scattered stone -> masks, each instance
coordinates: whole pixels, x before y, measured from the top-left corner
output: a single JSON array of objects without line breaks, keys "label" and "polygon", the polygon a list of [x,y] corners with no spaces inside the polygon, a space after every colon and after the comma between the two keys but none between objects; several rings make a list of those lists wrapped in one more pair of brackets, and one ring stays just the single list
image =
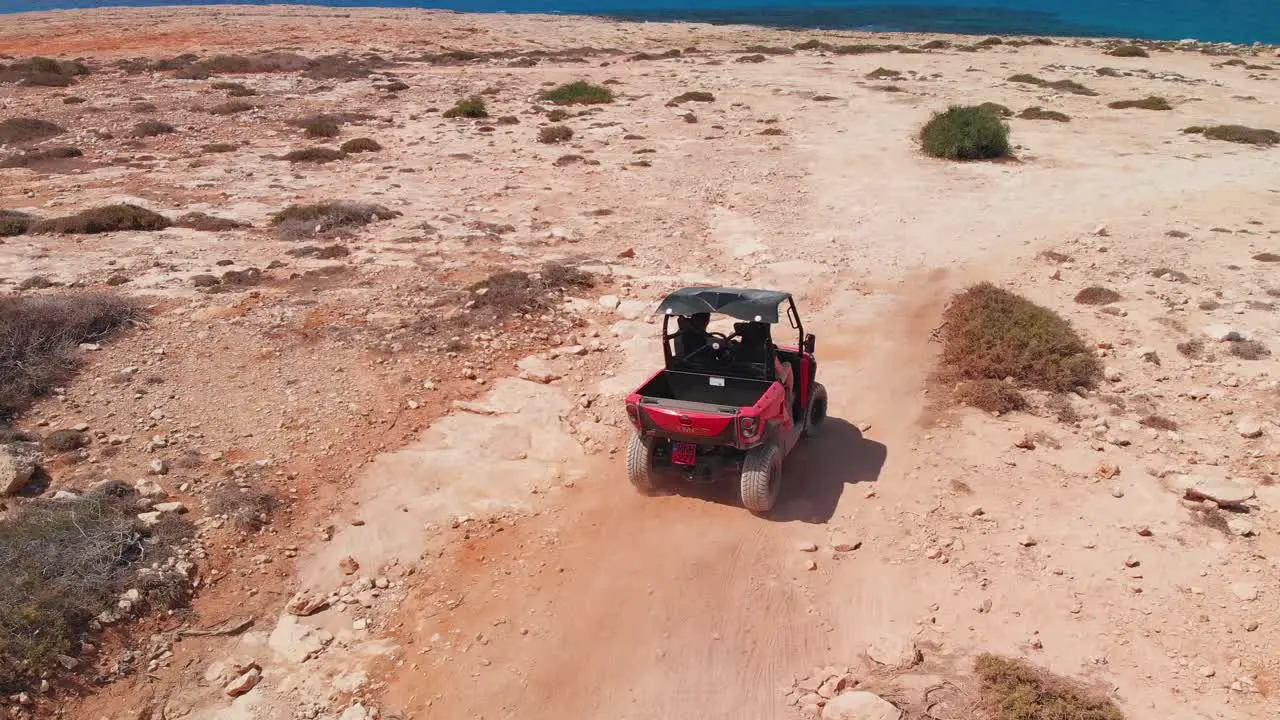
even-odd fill
[{"label": "scattered stone", "polygon": [[891,703],[872,693],[860,691],[854,691],[840,695],[829,700],[823,708],[821,715],[822,720],[901,720],[902,712]]},{"label": "scattered stone", "polygon": [[832,535],[830,542],[831,548],[836,552],[844,553],[858,549],[861,545],[861,541],[856,539],[841,535]]},{"label": "scattered stone", "polygon": [[152,506],[153,510],[160,513],[166,513],[185,514],[188,510],[187,506],[183,503],[179,501],[158,503]]},{"label": "scattered stone", "polygon": [[261,678],[261,670],[255,665],[233,680],[224,687],[225,694],[232,697],[238,697],[245,694],[251,690],[257,685]]},{"label": "scattered stone", "polygon": [[1121,471],[1119,465],[1113,462],[1104,462],[1099,465],[1097,472],[1097,475],[1104,479],[1110,479],[1119,475]]},{"label": "scattered stone", "polygon": [[12,443],[0,446],[0,496],[14,495],[22,490],[33,477],[40,463],[41,456],[35,445],[28,443]]},{"label": "scattered stone", "polygon": [[875,662],[893,668],[909,668],[922,661],[922,653],[910,638],[899,636],[886,635],[878,638],[867,647],[867,655]]},{"label": "scattered stone", "polygon": [[286,605],[286,611],[293,615],[303,617],[312,615],[328,607],[329,603],[328,598],[317,593],[301,590],[292,597]]},{"label": "scattered stone", "polygon": [[1227,518],[1228,530],[1234,535],[1242,537],[1247,537],[1255,534],[1255,528],[1252,522],[1247,518],[1234,514]]},{"label": "scattered stone", "polygon": [[813,571],[817,569],[817,562],[811,559],[807,559],[803,564],[804,569],[807,571]]},{"label": "scattered stone", "polygon": [[1111,492],[1112,496],[1118,499],[1123,498],[1125,494],[1122,488],[1118,487],[1114,487]]},{"label": "scattered stone", "polygon": [[985,510],[980,506],[972,506],[967,510],[967,514],[972,517],[979,517],[985,515]]},{"label": "scattered stone", "polygon": [[1136,533],[1140,536],[1145,537],[1149,537],[1153,535],[1152,530],[1146,525],[1139,525],[1135,527]]},{"label": "scattered stone", "polygon": [[818,549],[818,545],[813,542],[802,542],[797,545],[796,549],[801,552],[816,552]]},{"label": "scattered stone", "polygon": [[1139,560],[1132,556],[1128,556],[1124,562],[1124,566],[1127,568],[1136,568],[1141,564]]},{"label": "scattered stone", "polygon": [[358,571],[360,566],[357,560],[351,556],[344,556],[339,562],[339,568],[344,575],[353,575]]},{"label": "scattered stone", "polygon": [[1250,602],[1256,600],[1259,596],[1259,592],[1256,585],[1249,583],[1233,583],[1231,586],[1232,593],[1240,600],[1244,602]]},{"label": "scattered stone", "polygon": [[1174,485],[1184,493],[1185,498],[1191,500],[1212,500],[1220,506],[1239,506],[1255,496],[1255,488],[1227,479],[1201,475],[1181,475],[1176,480]]},{"label": "scattered stone", "polygon": [[1241,437],[1248,439],[1254,439],[1262,436],[1264,431],[1262,424],[1257,419],[1247,418],[1239,421],[1236,427],[1237,431]]},{"label": "scattered stone", "polygon": [[360,703],[355,703],[349,707],[339,716],[338,720],[372,720],[373,715]]},{"label": "scattered stone", "polygon": [[137,518],[144,528],[151,528],[156,526],[160,522],[161,513],[157,511],[152,511],[137,514]]},{"label": "scattered stone", "polygon": [[321,653],[334,638],[328,631],[303,624],[295,615],[283,615],[268,637],[267,645],[282,658],[291,663],[300,664]]},{"label": "scattered stone", "polygon": [[599,298],[597,302],[601,308],[611,311],[617,309],[620,303],[620,299],[615,295],[604,295]]},{"label": "scattered stone", "polygon": [[155,475],[166,475],[169,471],[169,467],[166,461],[159,459],[153,459],[150,464],[150,472]]},{"label": "scattered stone", "polygon": [[1099,237],[1105,237],[1109,236],[1109,231],[1105,223],[1100,225],[1096,226],[1092,232],[1092,235]]},{"label": "scattered stone", "polygon": [[1244,630],[1247,632],[1253,632],[1257,631],[1260,625],[1257,621],[1248,621],[1244,626]]},{"label": "scattered stone", "polygon": [[1023,535],[1018,539],[1019,544],[1024,547],[1031,547],[1036,545],[1037,543],[1036,539],[1029,535]]}]

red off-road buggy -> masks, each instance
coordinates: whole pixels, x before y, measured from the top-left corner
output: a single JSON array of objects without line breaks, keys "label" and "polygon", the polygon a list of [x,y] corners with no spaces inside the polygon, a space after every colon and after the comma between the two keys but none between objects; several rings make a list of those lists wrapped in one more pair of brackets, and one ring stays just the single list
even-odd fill
[{"label": "red off-road buggy", "polygon": [[[635,429],[628,452],[627,466],[630,482],[646,495],[677,481],[713,482],[728,475],[739,483],[742,504],[753,513],[765,513],[775,505],[781,486],[783,459],[803,437],[817,433],[827,414],[827,390],[816,381],[815,336],[806,334],[791,294],[770,290],[719,288],[684,288],[664,298],[656,311],[663,315],[664,367],[625,399],[628,415]],[[794,346],[773,344],[770,327],[781,322],[781,306],[798,342]],[[711,314],[726,315],[736,320],[731,333],[708,330]]]}]

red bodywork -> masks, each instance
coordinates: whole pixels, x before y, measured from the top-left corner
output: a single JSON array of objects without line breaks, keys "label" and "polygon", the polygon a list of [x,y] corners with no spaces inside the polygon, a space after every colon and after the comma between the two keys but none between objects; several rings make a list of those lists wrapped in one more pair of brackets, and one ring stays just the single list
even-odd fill
[{"label": "red bodywork", "polygon": [[[673,441],[695,443],[702,446],[717,446],[746,451],[766,441],[777,443],[782,454],[788,453],[799,439],[803,427],[804,409],[808,408],[815,376],[816,362],[812,354],[802,352],[794,346],[779,346],[777,350],[792,356],[800,355],[799,371],[794,373],[794,381],[802,410],[800,423],[788,410],[785,389],[780,381],[774,381],[753,405],[721,411],[676,408],[644,403],[644,397],[638,390],[631,393],[625,399],[629,420],[642,436],[654,436]],[[659,370],[648,378],[640,387],[644,387],[665,371]]]}]

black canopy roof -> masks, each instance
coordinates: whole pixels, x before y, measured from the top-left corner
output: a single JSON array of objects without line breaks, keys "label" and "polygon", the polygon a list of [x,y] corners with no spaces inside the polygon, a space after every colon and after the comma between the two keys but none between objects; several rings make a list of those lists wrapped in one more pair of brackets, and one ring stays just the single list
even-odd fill
[{"label": "black canopy roof", "polygon": [[691,287],[677,290],[666,297],[658,307],[657,313],[668,315],[690,315],[698,313],[720,313],[740,320],[762,322],[773,324],[779,322],[779,305],[792,297],[789,293],[770,290],[729,288]]}]

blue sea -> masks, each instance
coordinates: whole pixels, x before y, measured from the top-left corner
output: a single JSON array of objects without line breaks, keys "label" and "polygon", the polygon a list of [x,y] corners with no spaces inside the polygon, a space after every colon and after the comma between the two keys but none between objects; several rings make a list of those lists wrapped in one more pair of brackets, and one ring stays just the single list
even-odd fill
[{"label": "blue sea", "polygon": [[[688,21],[839,30],[912,31],[990,35],[1015,34],[1026,35],[1119,37],[1174,40],[1192,38],[1207,41],[1280,44],[1280,0],[976,0],[969,4],[952,0],[673,0],[322,0],[292,0],[296,3],[336,7],[351,6],[421,7],[476,12],[584,14],[640,21]],[[69,8],[116,6],[205,5],[219,0],[143,0],[111,2],[88,0],[0,0],[0,13]],[[236,4],[266,5],[272,3],[244,0]]]}]

